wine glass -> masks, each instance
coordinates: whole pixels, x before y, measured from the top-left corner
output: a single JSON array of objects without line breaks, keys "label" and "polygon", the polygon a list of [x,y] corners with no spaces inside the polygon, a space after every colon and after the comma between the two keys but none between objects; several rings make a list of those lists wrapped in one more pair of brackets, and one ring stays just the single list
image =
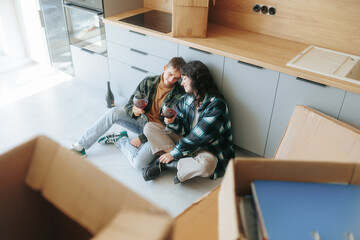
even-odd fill
[{"label": "wine glass", "polygon": [[[133,102],[135,106],[143,110],[147,105],[148,103],[148,99],[146,95],[146,94],[139,92],[140,93],[136,93],[133,99]],[[140,117],[143,120],[145,120],[145,118],[144,114],[141,114]]]},{"label": "wine glass", "polygon": [[[162,113],[165,119],[166,118],[172,118],[176,116],[177,114],[175,109],[165,104],[166,105],[163,105],[162,109]],[[166,125],[164,129],[164,132],[168,134],[170,134],[172,132],[171,129],[169,129],[167,125]]]}]

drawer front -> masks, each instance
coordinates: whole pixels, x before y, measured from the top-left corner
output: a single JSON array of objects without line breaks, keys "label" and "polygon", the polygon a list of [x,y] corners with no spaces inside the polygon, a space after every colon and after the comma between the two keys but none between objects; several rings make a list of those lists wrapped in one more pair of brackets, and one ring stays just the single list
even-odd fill
[{"label": "drawer front", "polygon": [[105,91],[106,89],[106,83],[109,78],[108,65],[107,58],[104,56],[86,51],[78,47],[70,45],[71,50],[74,68],[75,74],[75,79],[97,88],[101,89]]},{"label": "drawer front", "polygon": [[114,60],[133,66],[143,69],[147,71],[159,74],[163,73],[163,68],[168,62],[168,60],[148,54],[148,53],[138,50],[139,49],[130,48],[110,42],[107,43],[108,53],[108,57]]},{"label": "drawer front", "polygon": [[357,127],[360,128],[360,94],[356,94],[351,92],[346,92],[346,94],[341,111],[339,116],[339,120],[348,123]]},{"label": "drawer front", "polygon": [[177,44],[169,41],[149,36],[148,35],[125,29],[118,26],[114,26],[110,24],[106,24],[106,39],[111,42],[115,43],[142,51],[150,54],[156,56],[166,59],[170,59],[173,57],[177,56]]},{"label": "drawer front", "polygon": [[219,90],[221,91],[222,87],[222,77],[224,62],[224,57],[219,55],[213,54],[212,53],[200,50],[186,46],[182,45],[179,45],[179,56],[183,57],[187,63],[188,62],[198,60],[206,64],[210,71]]},{"label": "drawer front", "polygon": [[128,99],[132,94],[138,85],[146,76],[155,75],[155,74],[133,66],[131,66],[108,58],[110,76],[110,80],[113,91],[115,95],[119,95]]}]

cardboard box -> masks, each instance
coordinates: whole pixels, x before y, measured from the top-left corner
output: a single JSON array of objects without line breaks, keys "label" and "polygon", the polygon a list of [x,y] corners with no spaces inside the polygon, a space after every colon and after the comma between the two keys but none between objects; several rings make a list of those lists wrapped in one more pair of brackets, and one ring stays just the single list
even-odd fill
[{"label": "cardboard box", "polygon": [[281,142],[275,154],[274,159],[300,159],[306,161],[310,160],[329,161],[354,162],[360,162],[360,130],[353,127],[345,123],[317,111],[309,107],[298,105],[295,109],[289,122],[288,126]]},{"label": "cardboard box", "polygon": [[173,0],[172,19],[172,37],[206,37],[208,18],[209,0]]},{"label": "cardboard box", "polygon": [[291,181],[308,182],[331,183],[344,183],[360,185],[360,163],[354,163],[345,162],[305,161],[283,160],[255,159],[251,158],[247,159],[236,159],[230,161],[219,191],[218,207],[219,215],[218,219],[219,223],[219,240],[240,239],[246,239],[239,229],[239,221],[236,197],[251,194],[251,182],[255,180],[268,180]]},{"label": "cardboard box", "polygon": [[173,233],[173,240],[184,240],[182,239],[190,240],[192,239],[196,240],[200,239],[213,240],[218,240],[218,195],[220,187],[219,185],[218,187],[211,191],[196,202],[194,203],[182,213],[175,218],[175,223]]},{"label": "cardboard box", "polygon": [[106,239],[168,239],[171,235],[173,221],[169,215],[133,192],[103,172],[86,160],[73,153],[46,137],[41,136],[27,142],[4,154],[0,155],[0,239],[87,239],[92,238],[101,240]]}]

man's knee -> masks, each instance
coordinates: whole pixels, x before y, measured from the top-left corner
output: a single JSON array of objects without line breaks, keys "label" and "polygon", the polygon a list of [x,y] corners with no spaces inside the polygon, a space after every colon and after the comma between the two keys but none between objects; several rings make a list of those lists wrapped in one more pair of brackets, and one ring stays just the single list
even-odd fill
[{"label": "man's knee", "polygon": [[125,116],[126,114],[125,110],[121,107],[114,107],[110,109],[109,109],[107,113],[109,117],[110,115],[113,121],[116,121],[120,119],[123,118],[124,114]]}]

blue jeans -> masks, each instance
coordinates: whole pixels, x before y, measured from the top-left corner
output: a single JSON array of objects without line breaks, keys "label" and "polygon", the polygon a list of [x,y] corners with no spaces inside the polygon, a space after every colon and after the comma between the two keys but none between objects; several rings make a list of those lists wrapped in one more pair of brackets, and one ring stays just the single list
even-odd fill
[{"label": "blue jeans", "polygon": [[123,137],[117,141],[116,145],[122,152],[127,158],[132,166],[137,169],[140,170],[147,166],[155,159],[155,155],[153,155],[150,147],[149,142],[144,143],[138,148],[132,146],[128,137]]},{"label": "blue jeans", "polygon": [[113,126],[113,124],[117,124],[128,129],[129,130],[138,134],[141,134],[145,125],[147,122],[147,120],[144,120],[140,117],[136,119],[131,118],[125,111],[123,107],[115,107],[108,110],[81,138],[78,143],[86,149],[90,148],[95,142]]}]

